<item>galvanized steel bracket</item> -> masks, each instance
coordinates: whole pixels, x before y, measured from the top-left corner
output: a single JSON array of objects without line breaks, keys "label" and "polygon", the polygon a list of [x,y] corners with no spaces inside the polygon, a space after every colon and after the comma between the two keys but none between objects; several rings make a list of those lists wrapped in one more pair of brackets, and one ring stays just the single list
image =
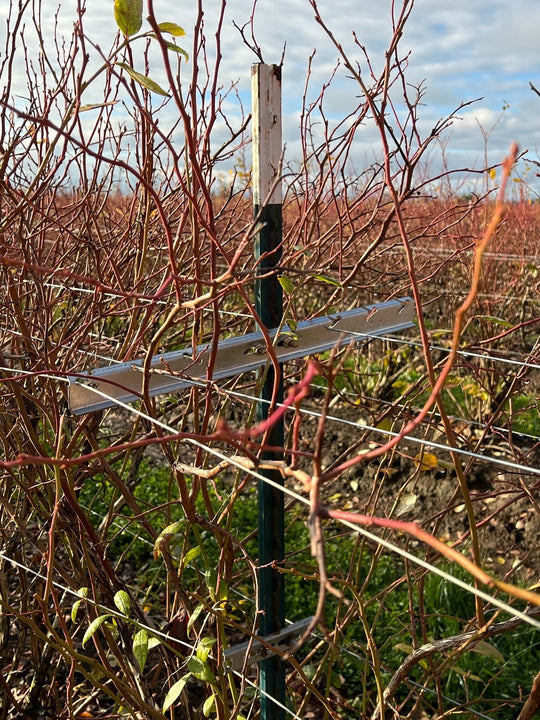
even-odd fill
[{"label": "galvanized steel bracket", "polygon": [[265,635],[263,641],[256,638],[246,642],[235,645],[225,650],[225,660],[228,666],[234,671],[241,672],[245,664],[250,665],[261,661],[276,653],[272,648],[279,650],[281,652],[286,653],[293,648],[297,637],[303,634],[308,628],[313,621],[313,617],[309,617],[287,626],[278,632]]},{"label": "galvanized steel bracket", "polygon": [[[294,331],[285,325],[279,330],[270,330],[275,354],[279,363],[319,353],[344,344],[361,342],[367,338],[401,331],[414,325],[414,303],[409,297],[398,299],[334,314],[298,323]],[[152,358],[150,366],[149,391],[150,396],[175,392],[199,383],[218,380],[258,369],[270,361],[270,355],[261,331],[219,341],[212,374],[209,379],[208,361],[211,355],[211,344],[202,344],[194,353],[189,349],[160,354]],[[129,403],[141,398],[143,386],[143,358],[91,370],[85,378],[71,377],[69,388],[69,407],[74,414],[82,414],[109,408],[118,402]]]}]

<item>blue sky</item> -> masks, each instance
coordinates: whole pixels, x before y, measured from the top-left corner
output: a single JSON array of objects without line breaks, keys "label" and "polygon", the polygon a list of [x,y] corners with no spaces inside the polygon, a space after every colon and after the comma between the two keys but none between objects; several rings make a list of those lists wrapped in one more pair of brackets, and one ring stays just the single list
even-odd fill
[{"label": "blue sky", "polygon": [[[540,3],[529,0],[454,0],[450,3],[439,0],[416,0],[401,45],[402,53],[410,52],[407,80],[411,83],[425,82],[425,91],[420,116],[420,127],[428,131],[436,121],[463,102],[482,97],[477,103],[463,110],[444,138],[447,160],[452,167],[483,167],[485,149],[489,163],[500,161],[514,139],[535,160],[540,150],[540,98],[529,89],[530,80],[540,89]],[[284,139],[291,159],[299,155],[298,121],[308,58],[316,48],[310,87],[313,99],[331,75],[337,60],[337,52],[315,21],[308,0],[258,0],[254,23],[255,35],[267,62],[279,62],[285,43],[286,47],[283,75]],[[353,29],[366,48],[376,67],[380,67],[390,35],[390,0],[319,0],[319,10],[336,37],[353,57],[360,57],[353,38]],[[249,105],[250,65],[257,60],[252,52],[244,45],[234,24],[242,26],[249,20],[252,8],[251,0],[230,0],[226,10],[222,40],[223,61],[221,75],[223,86],[237,81],[240,96]],[[113,0],[91,0],[84,15],[85,33],[104,49],[110,47],[114,37]],[[340,68],[326,99],[326,112],[331,119],[337,120],[354,107],[357,88]],[[186,29],[183,46],[190,52],[195,2],[181,3],[176,0],[154,0],[154,10],[159,21],[175,21]],[[67,38],[71,34],[76,12],[76,0],[60,0],[58,28]],[[376,153],[377,141],[373,129],[366,127],[358,136],[358,164]],[[202,0],[210,49],[218,16],[219,0]],[[42,0],[42,26],[45,37],[52,37],[54,14],[58,6],[57,0]],[[159,69],[156,65],[152,75],[159,81]],[[8,12],[0,7],[0,23]],[[484,135],[490,135],[486,148]]]}]

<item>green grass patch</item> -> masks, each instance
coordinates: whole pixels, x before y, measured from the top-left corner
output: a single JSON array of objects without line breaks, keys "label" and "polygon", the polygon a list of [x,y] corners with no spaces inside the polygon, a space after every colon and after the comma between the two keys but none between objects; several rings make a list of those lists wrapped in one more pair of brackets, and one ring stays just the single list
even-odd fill
[{"label": "green grass patch", "polygon": [[[317,681],[321,691],[329,693],[332,687],[345,701],[341,717],[355,719],[376,703],[376,683],[369,646],[376,645],[381,665],[383,687],[413,648],[466,631],[475,613],[473,594],[436,574],[412,576],[396,557],[378,556],[354,533],[344,533],[340,524],[326,523],[325,532],[328,574],[334,586],[343,593],[343,599],[328,594],[324,616],[328,628],[340,627],[337,654],[326,643],[310,662],[315,677],[319,663],[324,663],[325,671]],[[522,690],[529,687],[540,665],[540,631],[525,625],[484,642],[479,648],[458,654],[453,650],[420,662],[410,671],[409,680],[427,688],[423,703],[435,712],[437,705],[431,662],[438,669],[446,712],[458,703],[468,703],[469,712],[480,711],[494,720],[506,720]],[[231,578],[217,593],[220,556],[223,545],[219,532],[206,528],[188,526],[168,470],[143,461],[133,493],[158,533],[173,521],[180,521],[170,548],[176,567],[182,566],[182,583],[186,590],[206,597],[208,603],[236,622],[251,622],[255,608],[252,578],[241,553],[236,550]],[[302,619],[315,613],[319,590],[316,562],[311,556],[305,509],[289,512],[286,518],[286,615],[291,621]],[[152,560],[152,544],[132,512],[123,507],[108,530],[108,552],[112,560],[121,559],[137,567],[137,584],[144,589],[146,602],[158,604],[160,585],[166,581],[161,561]],[[235,501],[227,519],[230,531],[255,562],[257,555],[257,488],[249,485]],[[92,510],[91,516],[96,528],[117,494],[110,483],[100,479],[88,483],[81,495],[81,502]],[[207,487],[216,513],[223,510],[232,489],[232,482],[222,481],[218,488]],[[462,569],[447,565],[444,570],[469,583],[469,576]],[[404,702],[409,691],[404,683],[395,698]],[[207,510],[200,499],[197,506],[203,517]]]}]

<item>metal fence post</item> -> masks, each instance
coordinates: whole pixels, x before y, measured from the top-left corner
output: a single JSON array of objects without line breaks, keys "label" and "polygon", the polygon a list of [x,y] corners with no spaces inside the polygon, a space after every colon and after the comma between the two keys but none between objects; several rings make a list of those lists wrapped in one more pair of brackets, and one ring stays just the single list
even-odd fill
[{"label": "metal fence post", "polygon": [[[282,320],[283,304],[282,289],[276,272],[271,272],[279,263],[281,255],[282,229],[282,204],[280,174],[282,147],[281,116],[281,70],[279,66],[260,63],[252,66],[253,178],[253,196],[254,216],[259,218],[261,228],[256,236],[254,251],[258,276],[255,281],[255,307],[264,325],[270,329],[279,326]],[[281,630],[285,621],[284,575],[276,569],[284,559],[284,493],[260,480],[258,488],[259,596],[260,621],[258,630],[262,636]],[[274,655],[260,662],[261,720],[285,720],[285,664]],[[283,385],[280,377],[278,396],[273,398],[275,375],[274,367],[270,366],[261,393],[262,400],[283,400]],[[279,420],[270,432],[269,445],[282,448],[284,440],[283,420]],[[262,472],[276,483],[283,484],[282,475],[274,470]],[[268,417],[268,402],[258,404],[258,419]],[[276,453],[267,453],[262,457],[276,459]]]}]

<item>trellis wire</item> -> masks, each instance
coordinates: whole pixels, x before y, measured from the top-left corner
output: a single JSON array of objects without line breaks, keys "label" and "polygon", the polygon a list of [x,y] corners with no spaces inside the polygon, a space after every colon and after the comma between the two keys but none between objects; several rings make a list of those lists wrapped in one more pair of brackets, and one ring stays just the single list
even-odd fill
[{"label": "trellis wire", "polygon": [[[476,352],[460,349],[458,349],[455,355],[463,357],[473,357],[484,360],[489,360],[495,363],[503,363],[515,365],[532,369],[540,369],[540,364],[531,363],[526,361],[520,361],[497,355],[491,355],[488,351]],[[347,334],[359,338],[369,340],[377,340],[415,347],[422,349],[422,345],[419,341],[409,340],[399,336],[385,335],[377,335],[366,333],[358,333],[349,330],[345,331],[329,328],[338,334]],[[102,360],[111,364],[118,364],[124,361],[107,356],[98,355],[95,353],[77,348],[76,350],[79,354],[91,356]],[[438,351],[446,354],[450,354],[450,348],[436,345],[430,345],[429,350],[434,351]],[[22,333],[5,327],[0,330],[17,337],[22,337]],[[237,317],[252,318],[250,315],[243,313],[237,313],[222,311],[226,314]],[[63,343],[54,344],[55,347],[62,347],[71,350],[70,346]],[[34,336],[29,336],[33,341],[44,343],[43,338],[39,338]],[[527,355],[530,356],[536,354],[536,342],[533,347]]]},{"label": "trellis wire", "polygon": [[[360,527],[345,521],[343,524],[353,531],[362,535],[376,543],[422,567],[428,571],[438,575],[458,586],[478,596],[529,624],[535,627],[540,627],[540,623],[526,614],[516,610],[511,606],[447,574],[430,564]],[[407,436],[405,439],[431,447],[435,447],[445,450],[459,452],[467,456],[512,468],[516,470],[540,475],[540,470],[514,463],[460,449],[451,448],[445,445]],[[395,436],[399,433],[394,433],[364,424],[329,415],[327,420],[346,424],[355,427],[362,427],[366,430],[390,436]],[[485,359],[490,358],[497,362],[507,362],[524,367],[536,369],[540,366],[529,363],[521,363],[504,358],[490,356],[485,354],[473,353],[461,350],[459,354]],[[222,454],[204,443],[188,438],[187,441],[222,459],[227,460],[231,465],[235,465],[234,459]],[[245,393],[219,388],[221,392],[253,401],[260,399]],[[169,432],[174,433],[174,429],[150,416],[138,411],[136,412]],[[383,337],[377,336],[377,339],[387,340],[396,343],[407,344],[419,346],[419,343],[405,341],[401,338]],[[241,465],[236,465],[238,469],[257,478],[257,473]],[[307,505],[307,500],[286,489],[284,492]],[[320,413],[302,409],[304,413],[320,418]],[[46,374],[45,377],[63,381],[68,381],[53,374]],[[125,404],[116,402],[115,404],[123,406],[130,412],[135,412],[134,408]],[[487,718],[483,714],[468,708],[468,712],[470,712],[478,717]],[[246,682],[260,692],[265,692],[245,677]],[[432,349],[448,352],[448,348],[432,346]],[[356,337],[372,338],[365,334],[350,333]],[[162,633],[147,626],[141,625],[157,635]],[[286,707],[282,706],[291,717],[298,717]],[[415,683],[420,688],[427,692],[431,690]],[[446,698],[454,705],[460,704],[450,698]],[[26,372],[12,369],[12,372],[26,374]],[[194,383],[194,385],[205,386],[205,383]],[[25,568],[30,572],[39,575],[29,568]],[[103,358],[112,362],[116,362],[111,358]],[[0,553],[0,557],[12,561]],[[103,397],[109,397],[104,392]],[[72,593],[77,597],[81,599],[76,593]],[[193,646],[186,646],[193,650]],[[106,612],[110,612],[108,609],[104,608]],[[60,587],[60,583],[54,583]],[[124,617],[120,613],[118,617]],[[168,637],[164,633],[162,637]],[[110,614],[115,614],[113,610]],[[265,478],[265,482],[269,481]]]},{"label": "trellis wire", "polygon": [[[540,440],[540,436],[527,433],[495,425],[484,423],[459,416],[449,414],[448,419],[472,426],[482,430],[490,429],[501,434],[516,436],[529,439],[534,441]],[[362,399],[383,405],[389,408],[397,408],[414,412],[418,412],[422,409],[417,406],[411,406],[374,397],[362,393]],[[357,398],[357,395],[349,391],[340,390],[340,396],[352,398]],[[440,414],[432,410],[430,413],[430,418],[434,417],[441,418]],[[312,390],[321,389],[317,385],[312,385]]]},{"label": "trellis wire", "polygon": [[[59,589],[75,598],[79,601],[81,600],[95,607],[100,613],[111,615],[140,629],[146,630],[151,634],[171,643],[181,645],[190,650],[192,654],[196,652],[196,646],[188,643],[132,618],[128,618],[116,609],[109,608],[100,603],[95,602],[92,598],[84,598],[74,590],[54,580],[53,579],[52,584]],[[47,577],[35,570],[7,556],[0,551],[0,558],[42,580],[47,581]],[[267,695],[262,688],[261,688],[240,672],[229,666],[228,671],[232,673],[259,692]],[[276,703],[292,717],[296,720],[304,720],[274,698],[271,699]],[[210,653],[209,657],[215,659]]]},{"label": "trellis wire", "polygon": [[[498,253],[490,251],[483,252],[483,258],[490,259],[499,260],[503,262],[535,262],[539,259],[537,255],[526,255]],[[465,255],[473,258],[476,251],[466,247],[454,249],[454,250],[435,247],[431,245],[429,247],[429,256],[437,256],[445,258],[459,258]],[[390,256],[403,256],[403,251],[399,251],[394,247],[390,249],[384,249],[382,254]],[[416,247],[414,248],[419,254],[425,249]]]},{"label": "trellis wire", "polygon": [[[540,475],[540,468],[523,465],[492,456],[476,453],[472,451],[443,444],[436,441],[420,438],[410,435],[404,435],[402,439],[422,446],[426,446],[495,464],[513,470]],[[397,437],[399,433],[358,421],[349,420],[331,415],[326,415],[328,420],[390,437]],[[112,397],[96,388],[90,388],[94,393],[101,396],[105,399],[111,400],[117,405],[148,418],[157,425],[173,433],[176,432],[158,419],[147,416],[126,403]],[[71,382],[68,378],[41,371],[27,371],[10,368],[3,368],[3,371],[8,371],[16,375],[38,376],[67,383]],[[219,391],[225,394],[254,402],[269,402],[246,393],[228,389],[220,388]],[[322,413],[304,408],[300,408],[300,412],[308,416],[320,418]],[[209,447],[191,438],[186,438],[186,441],[203,449]],[[199,381],[187,381],[192,386],[205,388],[209,386]],[[246,470],[244,466],[238,464],[237,468]],[[275,407],[283,407],[281,403],[276,403]],[[227,460],[225,456],[220,459]]]},{"label": "trellis wire", "polygon": [[[533,369],[540,369],[540,364],[535,364],[523,361],[518,361],[503,357],[490,355],[489,353],[474,352],[466,350],[457,350],[456,355],[464,357],[473,357],[484,360],[490,360],[499,363],[504,363],[516,365]],[[373,340],[379,340],[384,341],[421,348],[423,347],[419,341],[409,340],[393,336],[375,335],[367,333],[359,333],[352,331],[347,331],[351,336]],[[429,351],[437,351],[448,354],[452,351],[447,347],[433,345],[429,345]],[[529,356],[535,352],[534,347],[528,354]]]},{"label": "trellis wire", "polygon": [[[82,599],[94,607],[101,613],[113,616],[126,622],[126,617],[115,608],[110,608],[89,598],[83,598],[77,592],[53,579],[53,585],[78,601]],[[192,653],[196,652],[196,647],[178,638],[169,635],[160,630],[136,620],[129,619],[130,624],[140,629],[145,629],[151,634],[168,642],[183,646]],[[7,556],[0,551],[0,558],[9,563],[46,582],[47,577],[35,570]],[[264,694],[264,690],[257,685],[245,675],[229,666],[228,670],[255,690]],[[362,662],[367,662],[371,665],[370,659],[359,655],[347,647],[343,647],[339,650],[353,658]],[[431,694],[438,694],[432,689],[407,677],[406,682],[424,692]],[[296,720],[303,720],[287,706],[276,701],[278,705],[292,718]],[[484,720],[490,720],[489,716],[468,706],[467,712]],[[443,694],[443,699],[457,707],[461,705],[458,701]],[[253,602],[252,598],[241,593],[235,589],[235,593],[249,602]],[[313,635],[320,641],[325,639],[314,632]],[[153,545],[144,538],[139,538],[143,541]]]},{"label": "trellis wire", "polygon": [[[488,455],[479,454],[472,451],[443,444],[433,440],[429,440],[405,434],[402,439],[419,445],[459,454],[473,459],[485,461],[513,470],[540,475],[540,468],[524,465]],[[343,424],[393,438],[397,437],[400,433],[367,424],[363,422],[350,420],[333,415],[325,414],[327,420]],[[259,398],[252,395],[234,390],[220,388],[219,391],[224,394],[253,402],[258,402]],[[299,407],[299,413],[316,418],[321,418],[322,414],[314,410]],[[96,388],[92,388],[93,392],[107,399],[112,399],[109,395],[100,391]],[[190,381],[191,385],[204,388],[208,387],[205,383],[197,381]],[[116,403],[128,408],[129,406],[115,399]],[[284,404],[276,403],[275,407],[284,407]],[[160,420],[153,420],[160,426]],[[292,413],[292,408],[286,408]],[[261,402],[270,402],[261,399]],[[164,429],[169,427],[163,424]],[[196,442],[191,439],[187,439],[191,442]],[[140,412],[131,408],[135,412]]]},{"label": "trellis wire", "polygon": [[[366,662],[373,668],[373,661],[367,656],[361,656],[346,646],[340,647],[340,651],[352,658],[363,663]],[[142,537],[131,530],[126,526],[117,527],[119,531],[124,532],[146,545],[153,548],[153,543],[146,538]],[[437,695],[437,691],[411,679],[412,678],[406,678],[405,682],[410,685],[425,693]],[[232,592],[240,598],[250,604],[254,605],[254,599],[242,592],[236,587],[231,587]],[[477,717],[487,720],[492,720],[488,716],[483,713],[472,708],[468,708],[468,712]],[[448,702],[456,706],[460,706],[462,704],[452,698],[442,694],[441,697]],[[325,638],[314,630],[312,633],[312,637],[320,642],[324,642]],[[93,509],[82,506],[83,508],[99,518],[103,519],[102,515]],[[192,649],[196,649],[183,641],[176,641]],[[20,567],[28,569],[31,572],[36,572],[23,565],[19,564]],[[293,621],[286,619],[287,624],[292,624]],[[192,567],[188,562],[187,567]],[[169,638],[172,640],[177,640],[174,638]]]},{"label": "trellis wire", "polygon": [[[487,351],[475,352],[458,348],[455,355],[465,357],[473,357],[484,360],[490,360],[496,363],[511,364],[532,369],[540,369],[540,364],[515,360],[497,355],[492,355]],[[407,345],[423,349],[422,344],[417,340],[406,339],[401,336],[373,334],[363,332],[359,333],[349,330],[345,334],[364,339],[386,341],[396,344]],[[106,356],[98,355],[94,353],[77,348],[78,353],[95,357],[111,364],[121,363],[123,361]],[[220,310],[221,314],[253,320],[252,314]],[[429,350],[450,354],[450,348],[431,344]],[[49,284],[53,287],[65,287],[66,290],[93,293],[93,290],[69,286],[58,286]],[[7,327],[2,327],[2,332],[11,334],[17,337],[22,337],[22,333]],[[69,345],[62,343],[54,345],[61,347],[72,349]],[[42,338],[30,336],[33,341],[44,342]],[[121,298],[125,296],[107,293],[107,296]],[[533,355],[538,339],[528,355]],[[339,334],[344,332],[337,329],[329,328]],[[165,305],[167,301],[156,301]],[[540,323],[540,316],[537,321]]]},{"label": "trellis wire", "polygon": [[[497,300],[502,299],[514,302],[533,304],[540,303],[540,298],[509,295],[502,293],[482,293],[480,292],[475,296],[479,299],[493,299]],[[437,299],[442,297],[446,298],[448,297],[452,298],[463,297],[462,293],[438,290],[436,297]]]},{"label": "trellis wire", "polygon": [[[474,594],[488,602],[536,627],[540,628],[540,622],[495,597],[456,578],[437,567],[363,528],[344,520],[338,519],[341,524],[390,550],[450,582]],[[182,440],[202,449],[243,472],[249,474],[254,478],[261,480],[281,490],[288,496],[309,507],[309,500],[289,488],[284,487],[251,468],[247,468],[232,456],[228,456],[219,450],[192,438],[183,438]],[[157,425],[173,435],[178,434],[175,429],[138,409],[108,395],[97,388],[91,388],[96,394],[112,401],[117,405]]]},{"label": "trellis wire", "polygon": [[[65,290],[71,293],[79,293],[91,295],[96,295],[95,289],[65,284],[53,283],[46,281],[39,285],[53,289]],[[108,291],[99,293],[106,299],[114,299],[121,300],[130,299],[130,293],[115,293]],[[140,303],[152,303],[153,305],[166,306],[170,303],[166,300],[148,298],[136,298]],[[253,320],[252,314],[219,309],[220,314],[238,317],[242,317]],[[23,279],[21,283],[33,285],[36,284],[32,280]],[[208,314],[213,314],[213,310],[204,309]]]},{"label": "trellis wire", "polygon": [[[443,444],[438,442],[409,435],[404,435],[402,439],[416,444],[438,449],[451,453],[457,453],[475,459],[485,461],[515,470],[540,475],[540,468],[523,465],[492,456],[479,454],[468,450]],[[367,424],[363,422],[350,420],[329,414],[324,415],[328,420],[390,437],[397,437],[400,433]],[[258,400],[255,396],[237,391],[220,388],[220,392],[225,394],[252,402]],[[297,411],[307,416],[321,418],[322,414],[314,410],[300,407]],[[205,387],[204,383],[197,383],[193,381],[194,385]],[[276,408],[284,406],[276,403]],[[313,389],[321,389],[315,385]],[[287,409],[292,412],[291,408]]]},{"label": "trellis wire", "polygon": [[[423,692],[437,696],[437,691],[413,680],[409,676],[403,681]],[[369,664],[372,665],[368,658],[364,658],[348,648],[340,648],[340,650],[352,657],[362,661],[368,661]],[[484,720],[494,720],[480,711],[467,707],[467,713],[470,713],[475,716]],[[458,701],[443,694],[440,695],[443,699],[457,707],[461,707],[463,704]]]},{"label": "trellis wire", "polygon": [[[528,624],[540,629],[540,622],[500,600],[472,586],[414,555],[385,539],[373,534],[366,529],[345,521],[340,521],[342,525],[391,551],[451,583],[477,596]],[[190,443],[231,464],[243,472],[260,478],[260,474],[253,470],[235,462],[234,459],[203,443],[193,439],[186,439]],[[175,434],[175,430],[166,424],[129,405],[116,401],[115,404],[123,407],[130,412],[141,416],[158,425],[168,432]],[[297,501],[307,505],[309,501],[288,488],[284,488],[285,493]],[[18,563],[0,553],[0,557],[16,565],[39,577],[43,577],[34,570]],[[139,623],[138,627],[144,627],[152,633],[165,639],[176,640],[153,628]],[[79,595],[75,592],[54,581],[55,585],[79,599]],[[300,720],[298,716],[288,708],[278,703],[290,717]],[[484,714],[469,707],[467,711],[480,718],[488,718]],[[252,401],[257,399],[250,395],[224,390],[235,395],[240,395]],[[123,617],[120,613],[101,606],[97,606],[108,613]],[[260,692],[265,692],[244,676],[245,682]],[[418,688],[431,693],[436,692],[417,683],[411,683]],[[328,417],[336,421],[358,426],[358,424],[338,418]],[[52,379],[66,381],[66,379],[53,375],[46,375]],[[446,699],[458,707],[459,703],[451,698]],[[106,393],[93,389],[96,393],[107,397]],[[380,433],[380,428],[365,427]],[[194,647],[186,643],[182,643],[192,651]],[[309,414],[321,415],[312,411],[305,411]],[[353,655],[352,651],[344,648],[345,652]],[[522,467],[526,471],[530,472],[531,468]],[[477,456],[481,459],[486,460],[486,456]],[[268,478],[264,478],[265,482],[271,483]],[[235,672],[237,676],[242,677],[241,673]],[[387,431],[382,434],[392,434]]]},{"label": "trellis wire", "polygon": [[[472,451],[443,444],[436,441],[420,438],[410,435],[404,435],[402,439],[415,444],[462,455],[470,458],[487,462],[516,471],[540,475],[540,468],[524,465],[488,455],[477,453]],[[328,420],[390,437],[397,437],[399,433],[358,421],[354,421],[327,414]],[[58,381],[69,383],[69,379],[49,372],[35,371],[28,371],[11,368],[3,368],[4,372],[10,372],[16,375],[38,376]],[[269,402],[249,394],[229,389],[219,388],[220,392],[225,394],[254,402]],[[93,392],[134,413],[141,412],[128,405],[95,388],[91,388]],[[308,416],[320,418],[321,414],[305,408],[300,408],[300,412]],[[151,418],[155,424],[171,432],[176,432],[164,423],[155,418]],[[195,387],[208,387],[205,383],[192,380],[187,382]],[[207,447],[203,444],[197,445],[198,441],[188,437],[187,441],[203,449]],[[279,403],[275,403],[276,407],[284,407]],[[245,469],[245,467],[238,464],[239,469]],[[150,418],[143,413],[141,416]],[[220,459],[228,460],[225,456]],[[68,375],[71,373],[62,373]]]}]

